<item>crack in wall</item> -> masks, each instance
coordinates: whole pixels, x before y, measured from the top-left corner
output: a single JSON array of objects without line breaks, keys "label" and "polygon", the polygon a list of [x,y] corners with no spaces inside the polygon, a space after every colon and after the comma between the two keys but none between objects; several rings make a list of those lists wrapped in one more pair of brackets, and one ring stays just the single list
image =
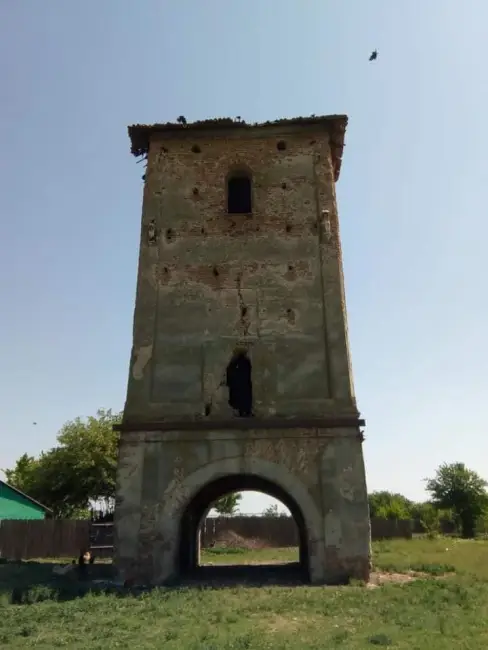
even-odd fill
[{"label": "crack in wall", "polygon": [[237,291],[240,313],[240,323],[243,329],[243,335],[248,337],[250,326],[250,320],[248,316],[249,311],[244,299],[242,292],[242,271],[237,276],[236,281]]}]

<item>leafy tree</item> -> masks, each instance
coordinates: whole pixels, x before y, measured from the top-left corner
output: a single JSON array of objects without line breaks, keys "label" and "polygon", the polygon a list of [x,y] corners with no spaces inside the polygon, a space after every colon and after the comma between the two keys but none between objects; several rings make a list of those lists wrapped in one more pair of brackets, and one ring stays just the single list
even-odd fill
[{"label": "leafy tree", "polygon": [[290,515],[285,511],[280,511],[277,504],[270,504],[264,511],[263,509],[262,516],[265,517],[289,517]]},{"label": "leafy tree", "polygon": [[57,437],[58,445],[50,450],[43,453],[36,459],[25,454],[18,460],[14,468],[5,470],[7,481],[16,487],[53,510],[55,516],[70,517],[86,515],[91,500],[109,502],[114,499],[117,460],[118,434],[112,430],[112,426],[120,420],[120,414],[114,414],[109,410],[98,410],[96,417],[90,417],[84,421],[79,418],[64,424]]},{"label": "leafy tree", "polygon": [[431,494],[433,503],[439,508],[451,509],[460,528],[463,538],[469,538],[474,537],[478,520],[483,516],[488,506],[487,482],[475,472],[469,469],[462,463],[453,463],[451,464],[444,464],[439,467],[434,478],[426,480],[427,491]]},{"label": "leafy tree", "polygon": [[387,519],[410,519],[412,515],[412,509],[413,503],[401,494],[384,491],[377,491],[369,494],[369,500],[370,516]]},{"label": "leafy tree", "polygon": [[242,493],[230,493],[218,499],[212,506],[212,509],[214,509],[221,515],[231,516],[236,514],[238,510],[238,505],[242,498]]}]

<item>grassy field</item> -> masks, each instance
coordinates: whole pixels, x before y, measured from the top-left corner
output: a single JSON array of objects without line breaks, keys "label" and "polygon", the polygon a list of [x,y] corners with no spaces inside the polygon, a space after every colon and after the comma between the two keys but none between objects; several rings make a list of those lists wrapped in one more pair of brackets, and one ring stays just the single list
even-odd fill
[{"label": "grassy field", "polygon": [[[341,648],[348,650],[381,646],[403,649],[479,649],[488,646],[488,542],[445,539],[380,542],[374,545],[376,572],[386,580],[391,573],[421,572],[421,578],[404,582],[388,581],[379,587],[354,586],[344,587],[284,587],[205,589],[197,588],[159,589],[139,595],[86,593],[74,583],[67,591],[53,592],[46,584],[51,571],[49,564],[0,565],[0,647],[96,649],[125,648],[163,648],[172,650],[295,649]],[[265,549],[257,551],[205,551],[204,561],[216,564],[296,560],[296,549]],[[15,599],[30,604],[12,604],[12,591]]]}]

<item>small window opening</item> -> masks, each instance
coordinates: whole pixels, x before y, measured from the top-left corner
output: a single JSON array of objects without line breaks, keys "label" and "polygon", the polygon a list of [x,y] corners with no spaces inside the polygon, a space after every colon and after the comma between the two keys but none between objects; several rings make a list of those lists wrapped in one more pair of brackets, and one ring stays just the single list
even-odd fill
[{"label": "small window opening", "polygon": [[248,214],[252,212],[252,187],[251,178],[245,175],[240,175],[229,178],[227,186],[227,210],[229,214]]},{"label": "small window opening", "polygon": [[286,142],[283,140],[279,140],[277,144],[277,149],[280,151],[282,151],[286,150]]},{"label": "small window opening", "polygon": [[174,238],[174,233],[172,229],[170,228],[166,230],[166,238],[167,242],[171,242]]},{"label": "small window opening", "polygon": [[199,153],[201,153],[201,149],[200,146],[195,144],[195,145],[192,146],[191,151],[196,154]]},{"label": "small window opening", "polygon": [[286,232],[289,233],[292,231],[292,226],[289,224],[287,224],[286,227]]},{"label": "small window opening", "polygon": [[228,401],[229,405],[236,413],[240,417],[251,417],[253,409],[252,364],[245,351],[240,351],[233,356],[226,369],[226,383],[229,393],[229,397]]}]

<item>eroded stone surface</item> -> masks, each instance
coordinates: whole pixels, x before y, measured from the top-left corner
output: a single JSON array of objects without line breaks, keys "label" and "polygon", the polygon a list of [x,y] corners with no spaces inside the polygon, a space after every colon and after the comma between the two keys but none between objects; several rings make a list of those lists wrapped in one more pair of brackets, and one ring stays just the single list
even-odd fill
[{"label": "eroded stone surface", "polygon": [[[156,584],[177,577],[184,564],[196,560],[198,543],[181,538],[195,528],[200,511],[192,508],[202,489],[223,477],[243,477],[233,489],[253,488],[252,481],[261,479],[303,519],[312,582],[342,581],[347,576],[365,580],[369,570],[369,519],[361,439],[358,426],[323,431],[299,425],[300,417],[357,416],[349,356],[340,241],[334,181],[337,176],[337,159],[331,152],[332,135],[323,124],[232,131],[216,134],[186,130],[155,134],[150,141],[145,185],[133,341],[124,423],[135,425],[122,433],[118,478],[116,517],[116,562],[135,579]],[[247,349],[252,364],[253,410],[260,425],[241,432],[218,424],[233,417],[223,379],[228,362],[237,346]],[[246,170],[252,176],[252,214],[226,214],[226,180],[236,170]],[[178,428],[176,421],[213,422],[216,427],[190,433]],[[267,420],[281,417],[296,419],[296,428],[266,428]],[[173,431],[147,430],[143,424],[175,421]],[[286,149],[276,146],[285,139]],[[158,237],[146,236],[151,229]]]}]

